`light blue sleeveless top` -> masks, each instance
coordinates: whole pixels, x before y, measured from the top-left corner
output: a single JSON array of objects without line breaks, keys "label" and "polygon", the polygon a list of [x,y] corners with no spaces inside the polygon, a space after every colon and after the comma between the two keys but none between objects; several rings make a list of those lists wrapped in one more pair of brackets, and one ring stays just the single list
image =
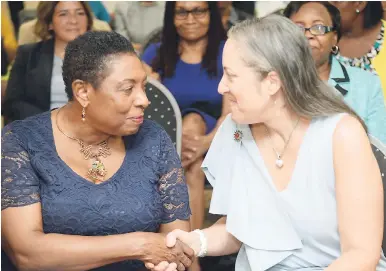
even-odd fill
[{"label": "light blue sleeveless top", "polygon": [[[248,125],[238,125],[232,120],[230,115],[226,118],[217,133],[203,163],[202,167],[209,181],[213,185],[213,190],[210,212],[216,214],[227,215],[227,230],[243,243],[236,262],[236,271],[243,271],[324,270],[341,255],[339,234],[338,229],[332,142],[334,129],[343,115],[339,114],[331,117],[313,119],[306,133],[298,155],[298,159],[290,183],[284,191],[278,192],[273,183]],[[386,259],[381,251],[381,259],[377,270],[386,270]],[[242,131],[242,138],[238,142],[233,138],[236,130]]]}]

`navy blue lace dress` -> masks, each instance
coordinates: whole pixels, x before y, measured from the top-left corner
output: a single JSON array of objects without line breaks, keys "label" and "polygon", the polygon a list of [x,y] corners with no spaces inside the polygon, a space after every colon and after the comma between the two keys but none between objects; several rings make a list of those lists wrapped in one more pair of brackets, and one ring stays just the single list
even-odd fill
[{"label": "navy blue lace dress", "polygon": [[[178,219],[185,220],[190,217],[189,198],[185,181],[179,158],[169,137],[159,125],[146,119],[137,134],[125,137],[126,155],[122,165],[115,175],[101,184],[96,185],[76,174],[57,154],[54,142],[50,111],[24,120],[11,123],[2,130],[2,156],[1,161],[2,178],[1,182],[2,188],[2,210],[11,207],[18,207],[41,202],[44,233],[56,233],[73,235],[96,236],[119,234],[134,232],[157,232],[161,224],[168,223]],[[124,261],[99,268],[95,270],[133,271],[143,269],[143,263],[139,261]]]}]

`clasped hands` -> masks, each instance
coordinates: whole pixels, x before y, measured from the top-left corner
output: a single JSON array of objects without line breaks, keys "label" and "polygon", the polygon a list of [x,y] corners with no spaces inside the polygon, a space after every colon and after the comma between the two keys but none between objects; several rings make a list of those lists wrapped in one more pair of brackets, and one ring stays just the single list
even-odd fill
[{"label": "clasped hands", "polygon": [[155,271],[176,271],[187,270],[194,260],[195,255],[197,255],[200,249],[200,239],[198,234],[194,232],[187,232],[180,230],[175,230],[166,235],[166,245],[170,252],[170,254],[163,258],[153,258],[154,252],[150,252],[151,258],[147,261],[145,258],[144,260],[146,268]]}]

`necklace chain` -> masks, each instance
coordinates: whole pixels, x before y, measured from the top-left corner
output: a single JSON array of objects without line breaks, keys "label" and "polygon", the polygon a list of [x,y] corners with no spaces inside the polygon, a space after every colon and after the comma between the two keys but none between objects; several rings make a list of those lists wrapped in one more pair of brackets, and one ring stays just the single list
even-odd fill
[{"label": "necklace chain", "polygon": [[300,119],[299,117],[298,119],[286,142],[285,141],[285,145],[281,153],[278,152],[273,145],[273,141],[270,134],[268,129],[266,125],[266,129],[271,145],[272,148],[276,154],[278,160],[281,160],[288,145],[293,134],[293,133],[297,127],[299,123]]},{"label": "necklace chain", "polygon": [[[111,154],[111,151],[108,145],[109,137],[101,142],[95,145],[86,145],[83,140],[70,136],[63,131],[60,127],[58,123],[58,118],[60,111],[63,107],[58,110],[56,117],[56,125],[59,131],[68,138],[77,142],[80,146],[80,152],[82,153],[85,160],[90,160],[88,159],[93,158],[94,160],[91,167],[87,172],[87,176],[95,183],[99,183],[103,181],[103,179],[107,173],[107,171],[103,163],[100,159],[101,156],[105,158]],[[97,147],[97,152],[92,151]]]}]

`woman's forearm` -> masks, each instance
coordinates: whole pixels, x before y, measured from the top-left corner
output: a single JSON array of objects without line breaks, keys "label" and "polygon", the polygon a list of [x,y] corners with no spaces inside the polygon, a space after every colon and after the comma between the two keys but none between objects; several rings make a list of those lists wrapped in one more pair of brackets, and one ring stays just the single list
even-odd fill
[{"label": "woman's forearm", "polygon": [[367,252],[359,250],[352,250],[344,253],[327,268],[326,271],[339,271],[343,270],[364,271],[372,271],[376,270],[376,267],[379,261],[381,253],[380,250],[378,254],[372,253]]},{"label": "woman's forearm", "polygon": [[7,253],[12,253],[11,258],[14,259],[19,270],[62,270],[67,271],[82,270],[86,270],[124,260],[140,259],[143,245],[145,244],[145,240],[148,233],[131,233],[119,235],[103,236],[82,236],[55,234],[50,234],[36,233],[34,237],[29,240],[25,240],[23,248],[13,248],[10,250],[6,249]]},{"label": "woman's forearm", "polygon": [[238,240],[231,234],[226,230],[226,218],[222,218],[212,226],[204,230],[203,231],[207,240],[207,256],[219,256],[232,254],[238,252],[241,246],[241,242]]}]

